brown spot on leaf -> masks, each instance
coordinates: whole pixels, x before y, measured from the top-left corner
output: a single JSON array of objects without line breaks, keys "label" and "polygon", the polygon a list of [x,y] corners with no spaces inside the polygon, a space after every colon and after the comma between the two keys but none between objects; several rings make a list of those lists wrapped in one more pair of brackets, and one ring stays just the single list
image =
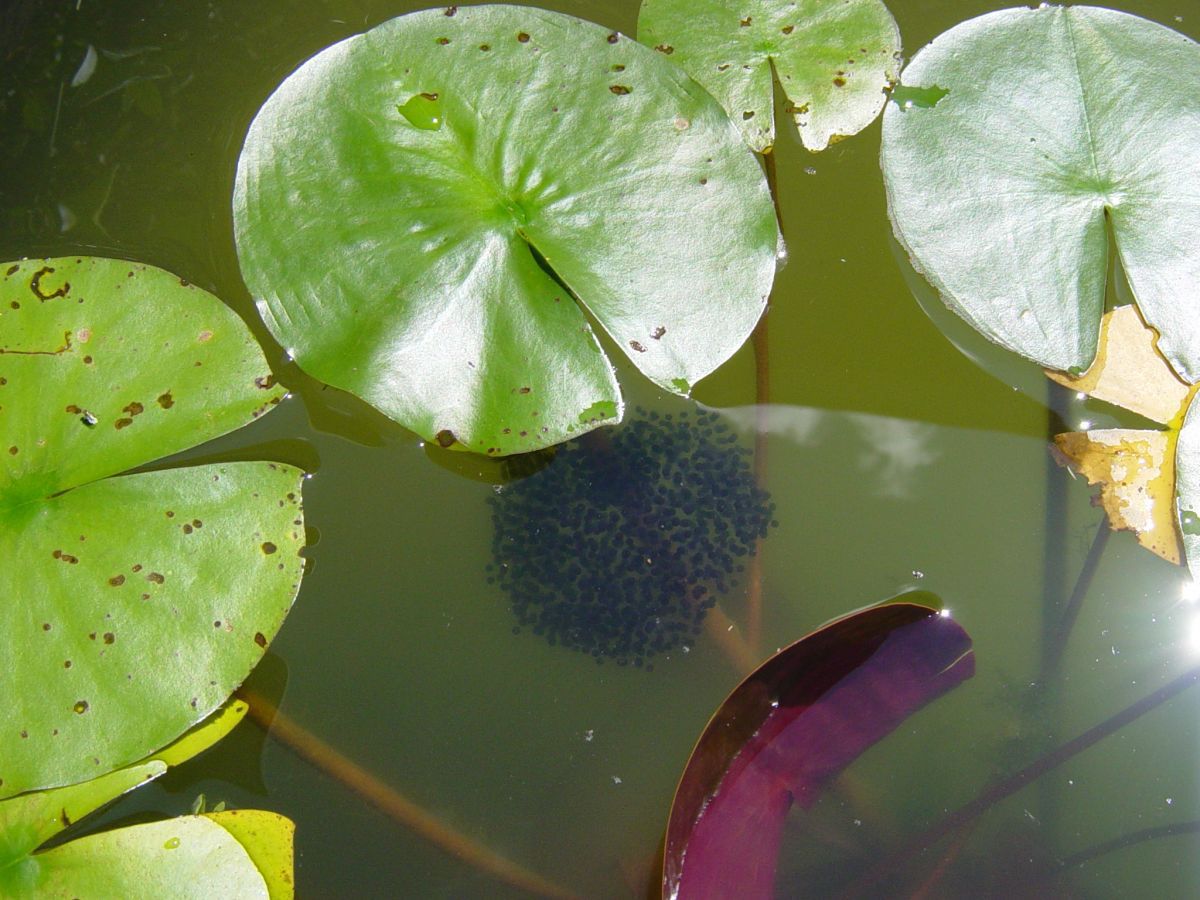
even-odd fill
[{"label": "brown spot on leaf", "polygon": [[752,16],[747,16],[745,19],[741,19],[739,23],[740,27],[749,27],[752,22]]},{"label": "brown spot on leaf", "polygon": [[275,554],[278,548],[274,543],[268,541],[263,543],[261,547],[262,552],[267,555]]},{"label": "brown spot on leaf", "polygon": [[121,430],[133,423],[132,418],[124,417],[116,420],[114,424],[115,429]]},{"label": "brown spot on leaf", "polygon": [[791,34],[794,30],[794,25],[786,25],[781,28],[782,33],[786,35],[787,34]]},{"label": "brown spot on leaf", "polygon": [[73,711],[77,714],[83,714],[89,709],[89,703],[85,700],[78,700],[73,706]]},{"label": "brown spot on leaf", "polygon": [[265,636],[262,632],[256,632],[254,636],[254,640],[257,645],[261,648],[265,648],[268,642]]},{"label": "brown spot on leaf", "polygon": [[170,391],[168,391],[160,395],[157,399],[157,403],[164,409],[170,409],[174,404],[174,400]]},{"label": "brown spot on leaf", "polygon": [[840,75],[833,79],[833,84],[838,87],[841,87],[845,86],[847,82],[845,78]]},{"label": "brown spot on leaf", "polygon": [[165,578],[161,573],[155,572],[151,572],[146,575],[146,580],[159,585],[163,584],[165,582]]},{"label": "brown spot on leaf", "polygon": [[125,583],[125,576],[122,574],[118,574],[108,579],[109,586],[118,587]]},{"label": "brown spot on leaf", "polygon": [[210,341],[213,336],[213,331],[204,328],[197,336],[197,341],[203,343]]},{"label": "brown spot on leaf", "polygon": [[440,447],[448,448],[455,443],[456,438],[452,431],[448,429],[444,429],[437,432],[435,436],[435,440]]},{"label": "brown spot on leaf", "polygon": [[115,639],[115,634],[111,632],[106,632],[103,636],[104,643],[110,645],[114,643]]},{"label": "brown spot on leaf", "polygon": [[136,416],[144,412],[144,406],[140,402],[134,401],[123,408],[123,411],[128,413],[131,417]]},{"label": "brown spot on leaf", "polygon": [[448,6],[444,11],[444,15],[448,17],[452,17],[456,14],[458,10],[458,6]]},{"label": "brown spot on leaf", "polygon": [[674,53],[674,47],[665,43],[655,46],[655,50],[666,55],[670,55]]},{"label": "brown spot on leaf", "polygon": [[525,43],[529,42],[530,38],[529,34],[525,32],[519,32],[516,37],[517,41],[521,43]]},{"label": "brown spot on leaf", "polygon": [[618,84],[614,84],[609,87],[610,92],[616,95],[625,95],[629,94],[631,89],[627,86]]},{"label": "brown spot on leaf", "polygon": [[651,337],[656,340],[660,339],[664,336],[666,332],[666,328],[663,326],[657,326],[651,333]]},{"label": "brown spot on leaf", "polygon": [[645,346],[635,340],[631,340],[629,344],[632,349],[638,352],[646,352]]},{"label": "brown spot on leaf", "polygon": [[608,43],[612,44],[616,44],[619,40],[619,35],[616,31],[608,35],[606,39]]}]

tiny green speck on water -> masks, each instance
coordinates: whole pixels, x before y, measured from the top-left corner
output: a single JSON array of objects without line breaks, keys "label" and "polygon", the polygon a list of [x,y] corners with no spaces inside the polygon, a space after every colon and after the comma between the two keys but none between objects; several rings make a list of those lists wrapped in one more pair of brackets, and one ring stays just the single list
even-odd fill
[{"label": "tiny green speck on water", "polygon": [[1193,510],[1182,510],[1180,516],[1180,523],[1183,533],[1190,536],[1200,536],[1200,514]]},{"label": "tiny green speck on water", "polygon": [[177,849],[180,845],[180,839],[177,837],[173,837],[164,842],[164,849],[170,850]]},{"label": "tiny green speck on water", "polygon": [[438,93],[423,92],[413,95],[406,103],[396,106],[398,110],[410,124],[419,129],[435,131],[441,129],[443,118]]}]

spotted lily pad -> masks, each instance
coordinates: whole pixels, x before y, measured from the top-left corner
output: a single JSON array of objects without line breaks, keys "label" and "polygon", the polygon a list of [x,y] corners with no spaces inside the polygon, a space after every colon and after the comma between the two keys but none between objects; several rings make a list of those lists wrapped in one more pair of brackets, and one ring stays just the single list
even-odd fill
[{"label": "spotted lily pad", "polygon": [[957,25],[920,51],[904,70],[896,101],[885,110],[881,159],[895,235],[947,304],[988,338],[1049,368],[1083,372],[1095,356],[1104,301],[1109,228],[1142,316],[1159,334],[1158,348],[1186,382],[1200,380],[1200,169],[1200,46],[1177,32],[1132,15],[1093,7],[1040,6],[995,12]]},{"label": "spotted lily pad", "polygon": [[429,10],[397,18],[321,52],[288,77],[258,113],[247,135],[238,166],[233,206],[237,245],[244,277],[270,330],[307,372],[354,393],[429,440],[499,456],[547,446],[622,415],[622,399],[612,369],[585,315],[586,310],[642,372],[666,389],[683,395],[741,346],[762,312],[773,280],[779,237],[763,174],[715,100],[663,56],[599,25],[541,10],[499,5]]},{"label": "spotted lily pad", "polygon": [[283,396],[244,323],[214,297],[159,269],[120,261],[87,257],[0,263],[0,560],[0,660],[0,797],[86,780],[127,764],[172,740],[221,704],[257,661],[291,605],[302,574],[301,472],[272,462],[240,462],[112,476],[234,429],[269,410]]},{"label": "spotted lily pad", "polygon": [[61,896],[82,897],[199,896],[291,898],[292,892],[292,824],[274,813],[251,810],[237,810],[107,831],[41,850],[37,848],[113,799],[159,776],[215,743],[243,718],[248,706],[235,700],[169,746],[136,763],[83,783],[27,793],[0,802],[0,895],[11,898]]},{"label": "spotted lily pad", "polygon": [[886,100],[885,90],[898,73],[899,29],[881,0],[761,0],[644,0],[639,14],[638,38],[681,66],[718,99],[741,130],[747,143],[759,153],[768,150],[775,142],[773,75],[777,76],[805,147],[816,152],[842,137],[855,134],[875,120]]},{"label": "spotted lily pad", "polygon": [[1180,429],[1176,451],[1176,492],[1182,541],[1187,562],[1194,579],[1200,582],[1200,402],[1196,398],[1199,394],[1194,394]]}]

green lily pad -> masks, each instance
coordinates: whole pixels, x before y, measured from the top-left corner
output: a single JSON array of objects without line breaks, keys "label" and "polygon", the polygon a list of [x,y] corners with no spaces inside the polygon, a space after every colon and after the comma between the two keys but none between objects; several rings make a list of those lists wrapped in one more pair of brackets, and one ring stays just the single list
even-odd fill
[{"label": "green lily pad", "polygon": [[226,810],[206,814],[206,817],[228,831],[243,847],[252,860],[267,886],[271,900],[285,900],[294,896],[294,822],[276,813],[259,810]]},{"label": "green lily pad", "polygon": [[5,662],[0,678],[0,798],[95,777],[146,756],[218,707],[259,659],[292,603],[302,575],[304,534],[299,503],[301,472],[275,463],[243,462],[107,477],[229,431],[262,414],[281,398],[259,349],[241,320],[214,297],[161,270],[116,260],[73,258],[0,264],[0,560],[0,656]]},{"label": "green lily pad", "polygon": [[26,793],[0,802],[0,894],[6,898],[75,897],[267,897],[286,900],[293,895],[292,854],[293,823],[272,812],[240,810],[183,818],[92,835],[36,853],[38,847],[66,828],[125,792],[155,778],[219,741],[246,715],[247,704],[233,700],[220,711],[147,759],[83,783]]},{"label": "green lily pad", "polygon": [[1187,562],[1195,580],[1200,583],[1200,402],[1196,394],[1193,399],[1184,417],[1176,448],[1176,492],[1182,541]]},{"label": "green lily pad", "polygon": [[234,220],[242,273],[271,331],[309,374],[366,399],[389,416],[437,443],[499,456],[548,446],[621,416],[623,405],[613,371],[584,314],[585,308],[641,371],[665,389],[682,395],[741,346],[762,312],[773,280],[779,237],[763,173],[715,100],[661,55],[597,25],[555,13],[509,5],[429,10],[400,17],[325,50],[292,74],[258,112],[241,151],[234,196]]},{"label": "green lily pad", "polygon": [[992,340],[1047,367],[1067,371],[1087,369],[1095,355],[1104,299],[1108,245],[1106,220],[1143,317],[1160,332],[1159,349],[1186,381],[1200,379],[1200,310],[1195,287],[1200,278],[1200,93],[1200,45],[1168,28],[1131,15],[1099,8],[1047,6],[1000,11],[959,24],[920,51],[902,73],[904,86],[929,90],[929,103],[891,103],[885,111],[881,160],[895,234],[920,270],[952,309]]},{"label": "green lily pad", "polygon": [[247,898],[269,899],[268,886],[247,851],[233,834],[207,816],[187,816],[91,834],[36,855],[38,881],[29,885],[17,884],[9,896],[15,898],[73,897],[174,898]]},{"label": "green lily pad", "polygon": [[38,847],[68,827],[125,793],[165,773],[168,768],[181,764],[219,741],[245,716],[249,705],[236,699],[228,703],[216,713],[191,729],[177,740],[141,761],[87,781],[61,787],[29,792],[0,801],[0,895],[9,896],[15,883],[37,880],[38,864],[28,858]]},{"label": "green lily pad", "polygon": [[639,14],[638,39],[671,58],[719,100],[754,151],[766,152],[775,142],[772,68],[779,81],[803,143],[809,150],[818,151],[842,137],[858,133],[878,116],[899,67],[900,34],[894,19],[881,0],[744,0],[733,5],[725,0],[644,0]]}]

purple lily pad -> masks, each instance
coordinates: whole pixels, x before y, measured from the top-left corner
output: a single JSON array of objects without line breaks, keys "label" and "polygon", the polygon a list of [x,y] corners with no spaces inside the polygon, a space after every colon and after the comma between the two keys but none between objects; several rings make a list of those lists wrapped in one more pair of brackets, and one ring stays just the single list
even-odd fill
[{"label": "purple lily pad", "polygon": [[664,898],[772,897],[783,824],[792,805],[811,806],[823,785],[922,706],[974,675],[974,661],[970,637],[957,623],[927,606],[895,602],[842,617],[778,652],[743,681],[718,709],[696,745],[676,792],[667,832],[662,885]]}]

